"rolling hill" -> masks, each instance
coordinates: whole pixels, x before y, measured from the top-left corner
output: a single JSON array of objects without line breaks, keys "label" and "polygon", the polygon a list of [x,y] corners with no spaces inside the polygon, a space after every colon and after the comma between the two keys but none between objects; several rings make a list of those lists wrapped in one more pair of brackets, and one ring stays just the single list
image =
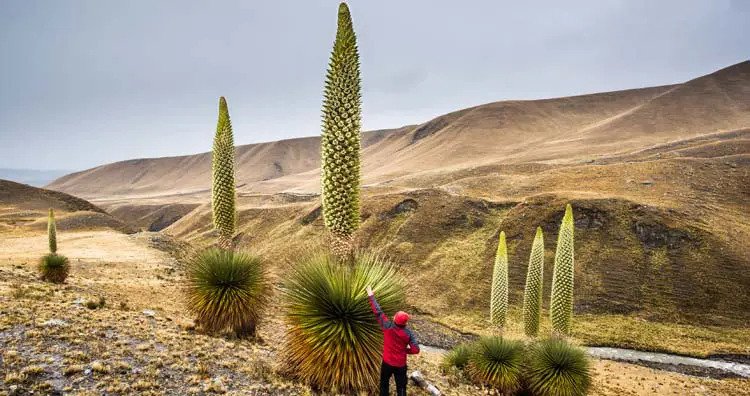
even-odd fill
[{"label": "rolling hill", "polygon": [[[750,235],[750,62],[743,62],[681,84],[542,100],[493,102],[444,115],[419,125],[364,133],[363,146],[364,207],[360,243],[391,255],[412,282],[409,299],[417,310],[439,316],[463,315],[478,319],[485,314],[493,254],[500,229],[508,233],[513,304],[519,305],[531,241],[537,224],[545,230],[547,253],[545,280],[549,282],[557,227],[566,201],[574,204],[577,228],[576,309],[578,313],[634,315],[652,320],[737,325],[750,322],[750,252],[746,242]],[[288,259],[324,241],[319,202],[319,138],[311,137],[237,147],[240,234],[237,242],[265,256],[278,273],[291,264]],[[210,153],[189,156],[125,161],[71,174],[54,181],[47,187],[86,198],[143,229],[160,230],[201,245],[212,239],[209,205]]]},{"label": "rolling hill", "polygon": [[32,230],[46,229],[48,212],[49,208],[55,209],[58,229],[65,231],[74,230],[101,229],[113,229],[124,232],[133,232],[134,228],[124,222],[113,217],[97,206],[85,200],[60,192],[38,188],[27,185],[0,179],[0,232],[21,232]]}]

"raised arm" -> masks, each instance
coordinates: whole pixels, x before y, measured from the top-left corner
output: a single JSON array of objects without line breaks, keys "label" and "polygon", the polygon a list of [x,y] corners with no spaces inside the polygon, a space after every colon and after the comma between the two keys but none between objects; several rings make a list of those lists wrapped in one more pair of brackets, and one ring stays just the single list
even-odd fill
[{"label": "raised arm", "polygon": [[367,292],[371,308],[377,319],[382,329],[389,327],[389,319],[382,310],[380,306],[375,298],[374,293],[370,286],[367,286]]}]

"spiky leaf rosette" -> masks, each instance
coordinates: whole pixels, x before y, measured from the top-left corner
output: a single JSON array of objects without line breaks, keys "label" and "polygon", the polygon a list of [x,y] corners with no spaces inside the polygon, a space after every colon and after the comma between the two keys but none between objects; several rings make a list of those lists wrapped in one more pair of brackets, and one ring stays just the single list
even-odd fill
[{"label": "spiky leaf rosette", "polygon": [[538,226],[530,254],[525,287],[523,305],[524,330],[526,335],[534,338],[538,333],[541,311],[543,291],[544,245],[542,228]]},{"label": "spiky leaf rosette", "polygon": [[532,394],[542,396],[579,396],[586,395],[591,383],[591,374],[589,370],[589,361],[584,351],[560,339],[551,339],[542,342],[532,347],[528,357],[526,372],[526,383]]},{"label": "spiky leaf rosette", "polygon": [[[339,244],[346,247],[351,235],[356,231],[360,222],[360,154],[361,110],[360,66],[356,38],[348,6],[341,2],[338,13],[338,28],[328,67],[324,91],[321,149],[322,162],[321,171],[321,178],[324,222],[327,228],[335,237],[345,240]],[[335,243],[333,248],[339,248]]]},{"label": "spiky leaf rosette", "polygon": [[558,333],[566,335],[570,333],[572,322],[574,275],[574,219],[571,205],[568,204],[560,226],[557,243],[553,273],[551,298],[550,305],[550,314],[553,330]]},{"label": "spiky leaf rosette", "polygon": [[505,326],[508,303],[508,262],[505,232],[501,232],[497,249],[493,273],[490,306],[490,322],[502,328]]},{"label": "spiky leaf rosette", "polygon": [[511,394],[521,387],[523,363],[523,345],[520,341],[508,340],[501,337],[481,337],[473,347],[467,368],[470,378],[478,384],[486,385],[498,390],[504,394]]},{"label": "spiky leaf rosette", "polygon": [[56,225],[54,214],[54,210],[50,207],[48,217],[48,241],[49,249],[50,253],[55,254],[57,251]]},{"label": "spiky leaf rosette", "polygon": [[446,369],[454,367],[458,369],[464,369],[468,363],[471,355],[472,350],[470,344],[460,344],[457,345],[443,356],[442,367]]},{"label": "spiky leaf rosette", "polygon": [[403,281],[391,264],[377,255],[360,252],[354,256],[352,265],[342,263],[334,255],[319,253],[306,257],[291,271],[283,287],[287,319],[290,329],[287,335],[286,358],[287,369],[302,381],[318,389],[339,393],[349,394],[376,388],[381,361],[382,343],[382,332],[369,304],[364,287],[371,285],[384,312],[392,315],[404,302]]},{"label": "spiky leaf rosette", "polygon": [[70,265],[67,257],[53,253],[51,253],[42,257],[39,263],[39,269],[42,280],[54,283],[63,283],[66,279],[70,270]]},{"label": "spiky leaf rosette", "polygon": [[253,336],[257,325],[268,300],[271,289],[266,271],[260,259],[248,253],[212,248],[197,254],[187,265],[187,277],[186,298],[188,310],[196,316],[198,324],[207,332],[215,332],[230,328],[240,336]]},{"label": "spiky leaf rosette", "polygon": [[235,205],[236,199],[234,162],[235,152],[232,128],[227,105],[225,98],[221,97],[219,103],[219,110],[217,127],[213,145],[212,162],[212,203],[213,223],[219,235],[219,246],[225,249],[229,247],[236,228],[236,212]]}]

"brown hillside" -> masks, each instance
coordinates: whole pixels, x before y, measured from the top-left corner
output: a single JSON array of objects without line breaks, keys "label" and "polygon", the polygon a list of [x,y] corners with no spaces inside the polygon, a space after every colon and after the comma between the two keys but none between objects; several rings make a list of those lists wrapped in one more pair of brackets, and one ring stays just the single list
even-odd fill
[{"label": "brown hillside", "polygon": [[53,208],[56,212],[58,230],[105,229],[113,229],[126,232],[132,231],[132,227],[113,217],[97,206],[87,201],[68,194],[50,190],[38,188],[10,181],[0,180],[0,232],[31,229],[46,229],[48,209]]},{"label": "brown hillside", "polygon": [[[511,259],[512,303],[518,305],[534,229],[539,225],[546,231],[547,271],[551,270],[557,225],[566,201],[573,203],[577,227],[577,313],[626,314],[655,320],[740,325],[750,320],[750,250],[745,242],[750,238],[750,64],[744,62],[682,84],[544,100],[495,102],[440,116],[421,125],[365,133],[362,245],[388,252],[413,281],[409,298],[415,309],[443,318],[460,316],[472,320],[485,317],[492,258],[501,229],[508,234]],[[319,204],[318,141],[316,137],[238,147],[239,243],[265,256],[281,272],[297,254],[324,241]],[[131,161],[103,166],[58,179],[49,187],[85,196],[142,229],[160,229],[200,245],[213,240],[209,200],[209,154]]]}]

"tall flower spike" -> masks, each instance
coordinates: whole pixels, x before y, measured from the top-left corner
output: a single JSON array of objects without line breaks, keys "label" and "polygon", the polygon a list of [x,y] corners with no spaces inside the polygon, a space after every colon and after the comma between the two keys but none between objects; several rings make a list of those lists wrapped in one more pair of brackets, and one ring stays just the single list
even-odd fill
[{"label": "tall flower spike", "polygon": [[543,290],[544,246],[544,241],[542,229],[538,226],[530,254],[524,294],[523,307],[524,331],[527,336],[534,337],[538,334],[542,302]]},{"label": "tall flower spike", "polygon": [[56,254],[57,250],[56,226],[54,214],[54,210],[50,207],[48,217],[48,239],[49,249],[51,254]]},{"label": "tall flower spike", "polygon": [[550,307],[550,315],[553,329],[556,333],[566,335],[570,334],[572,323],[574,277],[574,219],[571,205],[568,203],[560,228],[558,236],[553,273],[552,288]]},{"label": "tall flower spike", "polygon": [[352,236],[360,224],[360,176],[361,90],[359,57],[356,40],[349,9],[345,3],[340,3],[338,13],[338,28],[330,59],[326,77],[322,110],[321,169],[322,202],[325,225],[332,235],[332,248],[337,255],[347,254],[352,248]]},{"label": "tall flower spike", "polygon": [[224,97],[220,97],[217,127],[213,145],[212,164],[212,209],[214,226],[218,233],[218,245],[224,249],[230,249],[236,226],[236,211],[235,207],[236,201],[234,160],[235,152],[233,136],[227,103]]},{"label": "tall flower spike", "polygon": [[490,321],[501,328],[505,326],[508,303],[508,262],[506,242],[506,237],[504,232],[500,232],[499,241],[495,260],[492,280]]}]

